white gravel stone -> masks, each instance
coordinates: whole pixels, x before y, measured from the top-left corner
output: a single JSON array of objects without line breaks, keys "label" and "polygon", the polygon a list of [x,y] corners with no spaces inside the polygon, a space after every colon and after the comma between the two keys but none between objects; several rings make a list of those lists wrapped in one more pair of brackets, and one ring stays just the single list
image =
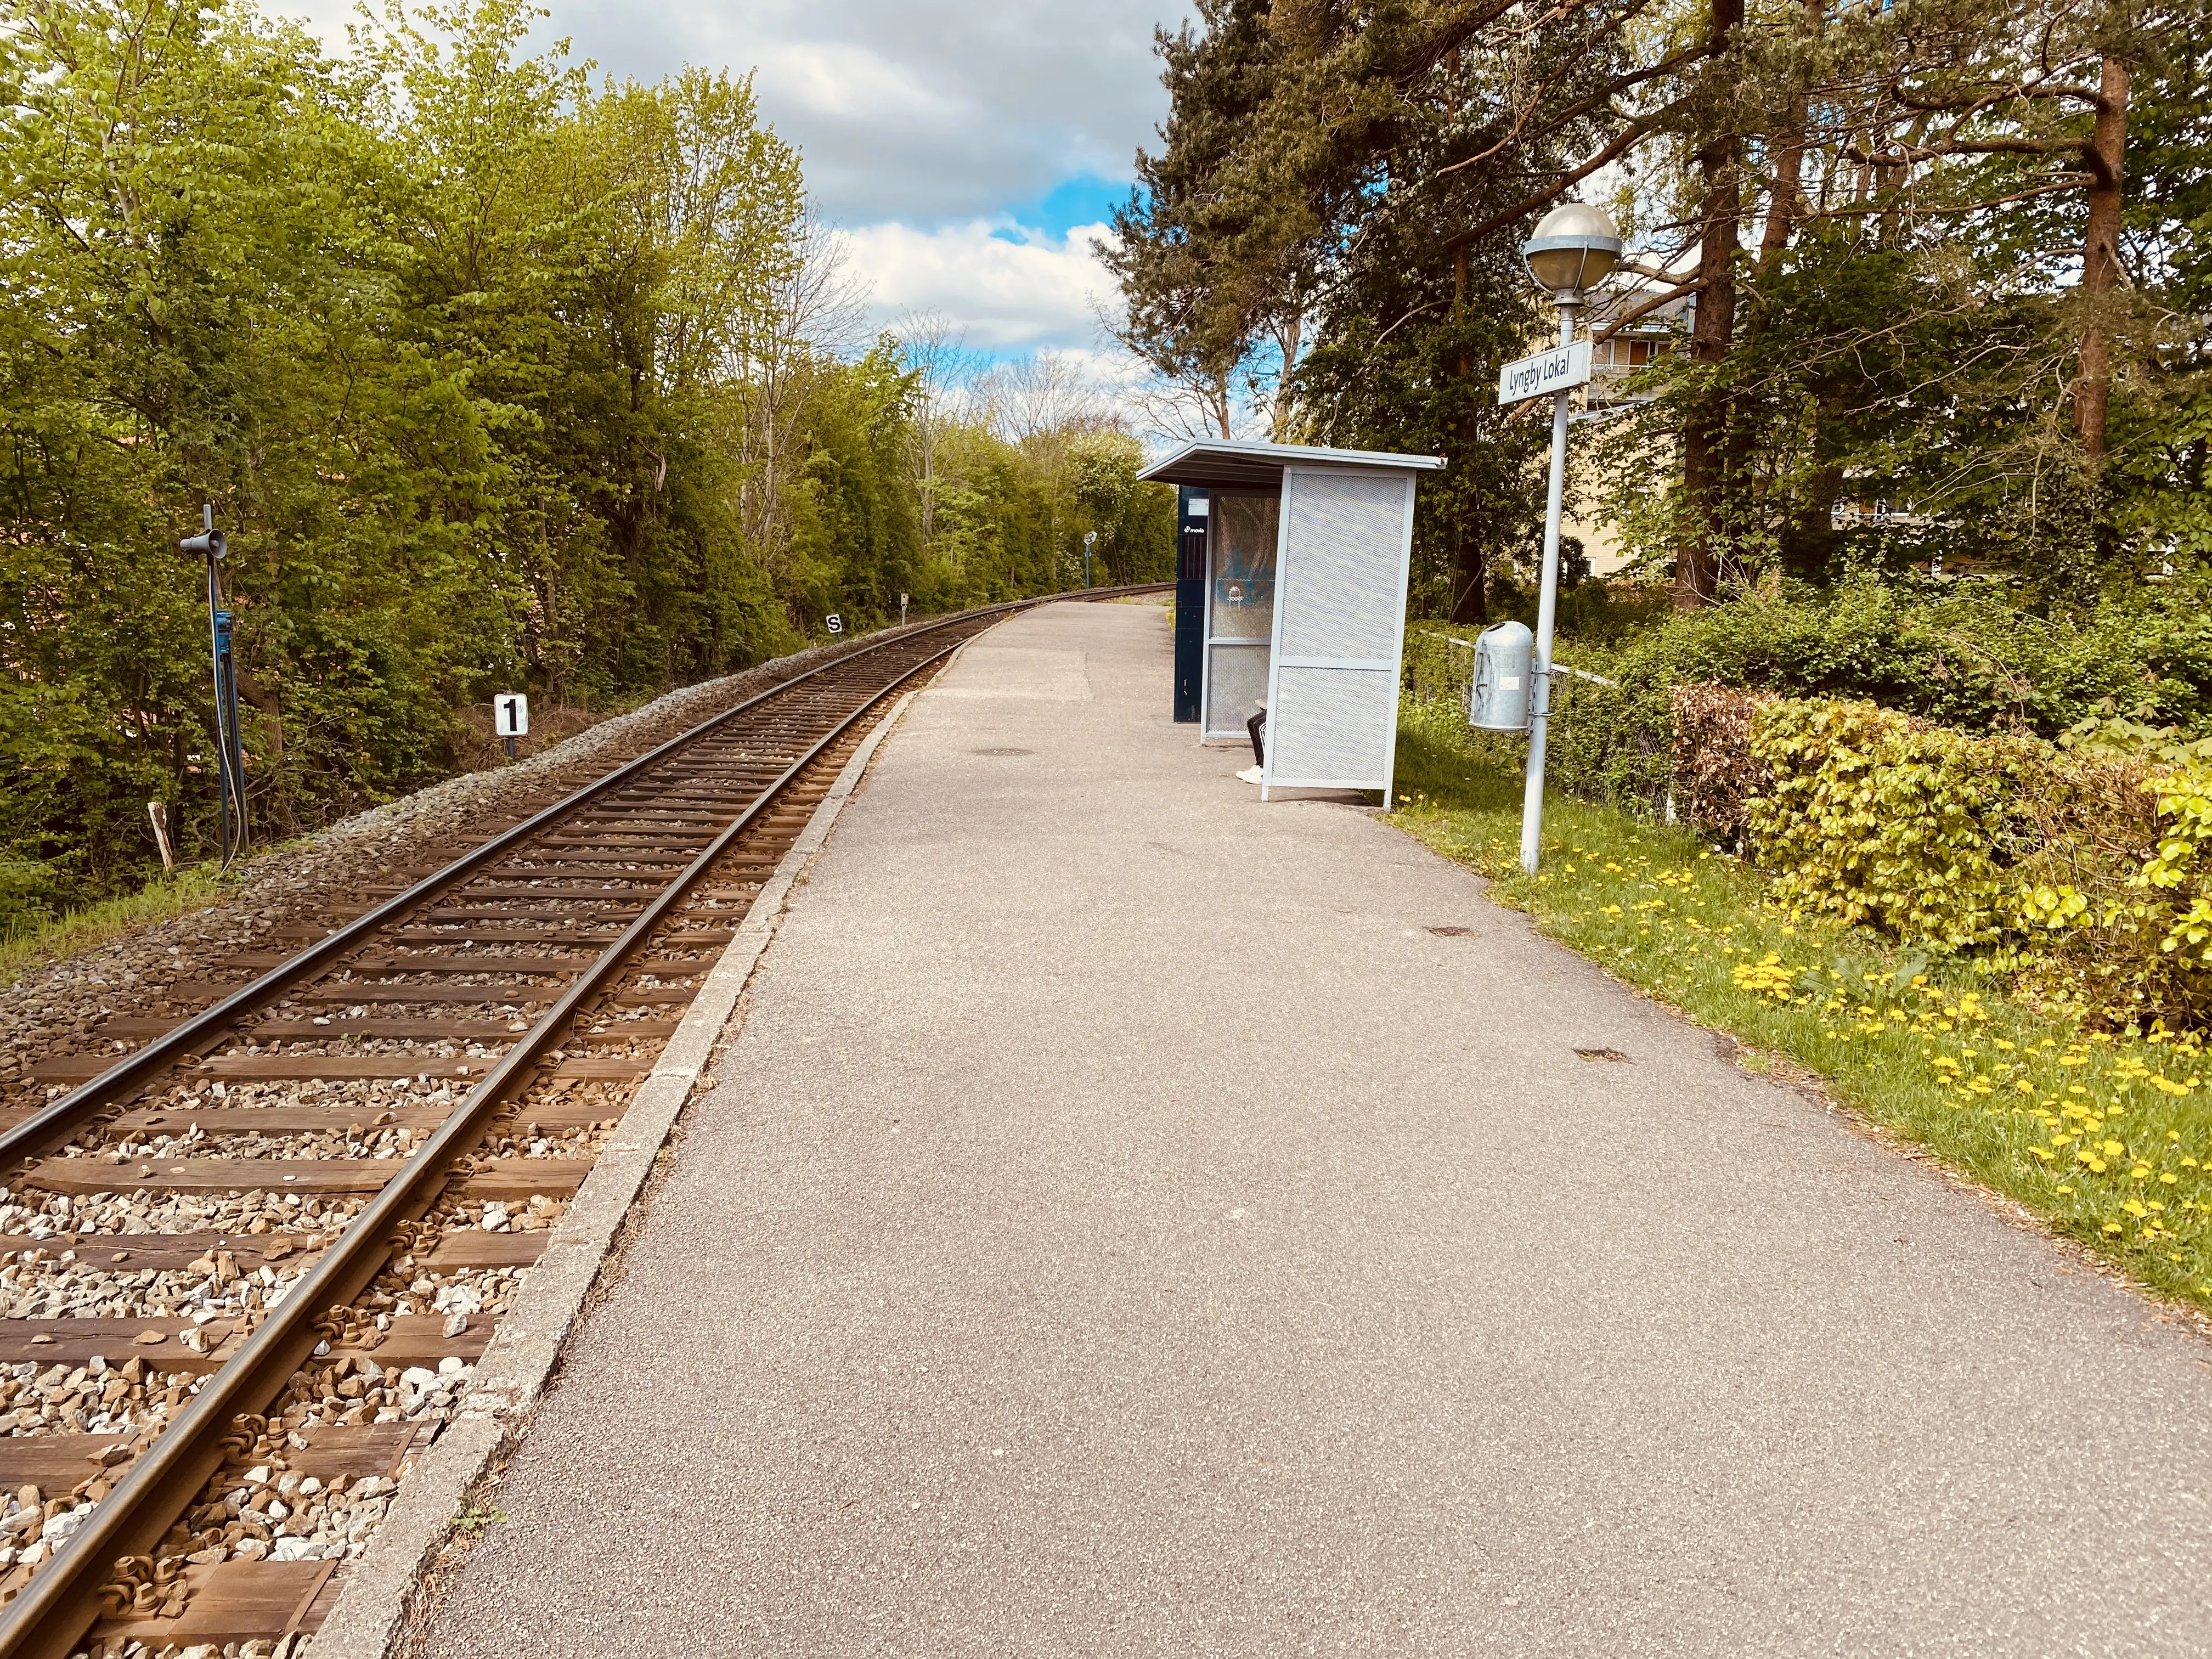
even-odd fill
[{"label": "white gravel stone", "polygon": [[85,1517],[91,1513],[94,1506],[88,1502],[74,1509],[54,1516],[45,1522],[40,1534],[41,1541],[52,1545],[57,1545],[72,1535],[82,1525]]}]

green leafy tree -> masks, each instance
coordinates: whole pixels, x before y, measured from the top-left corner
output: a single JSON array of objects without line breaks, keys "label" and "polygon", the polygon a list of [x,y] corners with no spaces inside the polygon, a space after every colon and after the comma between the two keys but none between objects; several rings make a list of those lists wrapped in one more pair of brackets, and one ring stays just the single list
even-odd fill
[{"label": "green leafy tree", "polygon": [[352,64],[333,64],[299,28],[191,0],[24,0],[0,49],[0,929],[131,884],[155,866],[145,803],[167,803],[187,857],[208,848],[214,804],[204,573],[175,548],[210,502],[230,539],[224,592],[238,619],[251,813],[258,837],[294,833],[448,771],[459,709],[505,686],[592,708],[614,707],[799,646],[833,610],[862,623],[894,617],[903,592],[928,611],[1061,586],[1065,534],[1079,513],[1057,450],[978,432],[947,532],[921,535],[912,371],[899,341],[846,348],[850,297],[806,209],[798,153],[762,123],[749,79],[690,69],[659,84],[593,83],[562,46],[528,49],[536,10],[514,0],[465,0],[365,21]]}]

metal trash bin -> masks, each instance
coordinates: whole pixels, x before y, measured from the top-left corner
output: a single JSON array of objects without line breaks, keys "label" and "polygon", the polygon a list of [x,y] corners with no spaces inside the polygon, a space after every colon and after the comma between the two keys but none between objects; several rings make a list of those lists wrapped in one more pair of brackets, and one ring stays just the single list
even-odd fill
[{"label": "metal trash bin", "polygon": [[1510,620],[1486,629],[1476,638],[1474,673],[1469,687],[1468,712],[1469,725],[1476,730],[1528,733],[1532,724],[1534,636],[1529,628]]}]

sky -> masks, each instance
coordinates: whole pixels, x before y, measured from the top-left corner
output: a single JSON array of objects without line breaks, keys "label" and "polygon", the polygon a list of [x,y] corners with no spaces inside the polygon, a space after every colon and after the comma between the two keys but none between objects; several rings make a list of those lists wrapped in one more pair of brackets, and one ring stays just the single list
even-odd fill
[{"label": "sky", "polygon": [[[1090,250],[1113,205],[1127,198],[1135,149],[1151,145],[1167,106],[1152,47],[1155,24],[1182,21],[1182,0],[696,0],[674,6],[634,0],[540,0],[550,11],[544,38],[570,37],[576,54],[617,75],[654,81],[687,64],[755,71],[763,118],[801,149],[809,187],[823,216],[845,233],[851,265],[870,287],[875,320],[888,324],[907,311],[939,311],[965,329],[968,348],[997,359],[1047,349],[1093,353],[1100,344],[1094,312],[1111,285]],[[350,0],[267,0],[269,10],[305,10],[325,37],[341,47]]]}]

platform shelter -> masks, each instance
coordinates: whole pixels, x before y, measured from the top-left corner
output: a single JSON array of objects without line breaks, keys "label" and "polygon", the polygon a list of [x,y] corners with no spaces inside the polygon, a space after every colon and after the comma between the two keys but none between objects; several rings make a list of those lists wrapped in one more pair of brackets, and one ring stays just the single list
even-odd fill
[{"label": "platform shelter", "polygon": [[1264,702],[1267,713],[1261,798],[1280,787],[1392,790],[1398,692],[1417,474],[1443,467],[1439,457],[1254,442],[1206,441],[1190,443],[1139,477],[1181,486],[1176,717],[1198,722],[1201,741],[1245,740],[1248,723]]}]

